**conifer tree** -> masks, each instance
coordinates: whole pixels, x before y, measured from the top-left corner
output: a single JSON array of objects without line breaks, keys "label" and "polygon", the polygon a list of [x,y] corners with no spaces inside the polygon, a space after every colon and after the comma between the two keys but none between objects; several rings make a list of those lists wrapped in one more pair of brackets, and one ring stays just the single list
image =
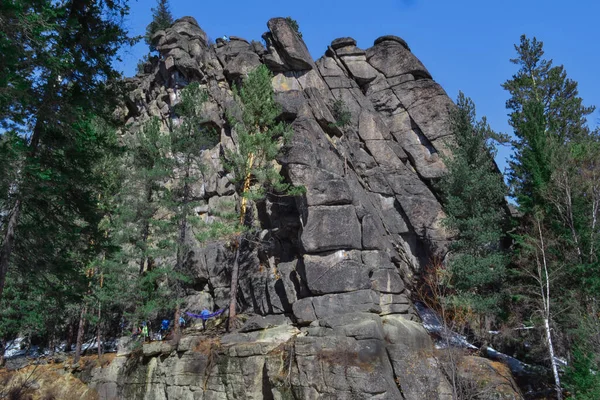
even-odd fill
[{"label": "conifer tree", "polygon": [[226,150],[224,160],[225,168],[234,174],[233,180],[239,200],[236,207],[238,214],[237,222],[224,218],[217,225],[209,226],[199,239],[204,239],[208,236],[226,236],[233,237],[232,244],[235,249],[235,254],[231,280],[229,314],[229,328],[236,327],[240,251],[247,241],[247,235],[254,235],[255,224],[252,202],[262,201],[270,193],[293,196],[302,193],[305,188],[295,187],[286,183],[275,163],[282,147],[292,134],[291,126],[277,119],[281,110],[275,99],[271,81],[272,75],[266,66],[261,65],[249,73],[240,86],[234,88],[237,112],[229,116],[229,121],[237,134],[238,141],[236,150]]},{"label": "conifer tree", "polygon": [[455,142],[450,145],[452,156],[445,160],[448,172],[439,183],[447,215],[445,223],[457,235],[451,246],[448,266],[450,280],[448,284],[456,294],[445,300],[452,302],[456,308],[470,310],[481,316],[492,317],[500,312],[503,291],[502,286],[506,277],[507,256],[501,245],[507,223],[505,200],[508,190],[493,160],[496,150],[493,141],[504,142],[507,138],[492,131],[484,117],[481,121],[476,121],[475,104],[461,92],[457,100],[457,109],[452,112],[450,122]]},{"label": "conifer tree", "polygon": [[151,51],[157,50],[152,46],[151,41],[153,35],[160,30],[163,30],[168,28],[173,24],[174,20],[172,13],[171,13],[168,0],[157,0],[156,8],[151,8],[152,14],[152,20],[146,29],[145,41],[149,46]]},{"label": "conifer tree", "polygon": [[553,60],[544,59],[543,43],[534,38],[530,39],[522,34],[519,44],[514,46],[518,57],[510,61],[520,67],[517,73],[502,85],[512,95],[505,105],[511,112],[509,121],[515,132],[517,138],[514,142],[515,154],[510,164],[509,182],[523,212],[527,212],[532,205],[540,201],[541,191],[550,178],[548,161],[550,156],[545,147],[546,140],[556,140],[560,145],[588,134],[586,116],[594,112],[594,107],[586,107],[578,93],[577,82],[569,79],[563,66],[553,66]]},{"label": "conifer tree", "polygon": [[[4,129],[0,135],[16,137],[17,160],[13,173],[0,178],[10,190],[2,200],[2,223],[0,235],[0,301],[5,284],[6,276],[11,265],[24,269],[29,265],[35,265],[42,270],[47,267],[61,267],[63,272],[76,270],[74,264],[81,261],[72,258],[66,250],[61,251],[55,246],[61,236],[51,231],[58,230],[66,244],[71,240],[82,250],[90,243],[97,243],[95,227],[98,217],[95,198],[96,184],[100,181],[94,177],[91,167],[105,150],[105,138],[97,133],[93,125],[97,118],[109,118],[117,97],[114,92],[116,85],[106,84],[119,76],[112,64],[120,47],[130,41],[121,26],[121,19],[129,12],[125,1],[97,2],[66,1],[60,2],[38,0],[33,2],[21,2],[1,3],[9,9],[2,16],[9,32],[0,40],[3,49],[19,49],[16,57],[9,57],[1,66],[6,73],[0,82],[2,95],[1,125]],[[29,258],[32,254],[32,238],[39,239],[34,259]],[[58,255],[62,260],[51,260]]]},{"label": "conifer tree", "polygon": [[585,117],[594,111],[594,107],[585,107],[577,89],[577,82],[569,79],[563,66],[553,66],[552,60],[544,59],[543,43],[522,36],[520,44],[515,47],[519,56],[511,61],[520,67],[519,71],[503,85],[511,95],[506,107],[511,111],[510,119],[516,138],[514,142],[515,152],[510,164],[509,182],[522,214],[521,223],[515,233],[516,247],[514,262],[520,272],[514,286],[516,305],[523,319],[532,319],[541,325],[548,363],[553,369],[557,398],[561,398],[560,376],[555,356],[566,356],[574,338],[570,333],[576,329],[575,319],[597,301],[597,294],[588,294],[586,285],[595,285],[593,276],[598,273],[597,230],[598,205],[600,200],[597,159],[597,133],[591,132]]}]

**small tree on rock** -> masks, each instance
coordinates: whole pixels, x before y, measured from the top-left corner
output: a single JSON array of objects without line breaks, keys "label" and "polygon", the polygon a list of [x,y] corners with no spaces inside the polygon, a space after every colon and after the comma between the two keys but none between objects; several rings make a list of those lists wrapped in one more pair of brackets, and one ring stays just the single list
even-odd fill
[{"label": "small tree on rock", "polygon": [[254,217],[252,202],[261,201],[270,193],[292,196],[302,193],[304,189],[285,183],[276,160],[282,147],[293,133],[289,125],[277,119],[280,114],[280,107],[275,100],[271,81],[272,75],[266,66],[262,65],[249,73],[240,87],[233,87],[237,109],[234,115],[228,116],[230,122],[238,136],[238,147],[234,150],[226,150],[224,160],[225,168],[233,174],[233,182],[239,197],[237,208],[239,216],[236,222],[224,223],[218,231],[232,238],[232,243],[236,253],[232,272],[229,311],[229,327],[236,326],[240,249],[247,236],[251,233]]},{"label": "small tree on rock", "polygon": [[169,28],[173,24],[174,20],[173,16],[169,8],[169,0],[157,0],[157,4],[156,8],[152,8],[152,15],[153,19],[146,29],[145,41],[149,45],[151,52],[156,50],[151,43],[151,39],[154,34],[159,31]]}]

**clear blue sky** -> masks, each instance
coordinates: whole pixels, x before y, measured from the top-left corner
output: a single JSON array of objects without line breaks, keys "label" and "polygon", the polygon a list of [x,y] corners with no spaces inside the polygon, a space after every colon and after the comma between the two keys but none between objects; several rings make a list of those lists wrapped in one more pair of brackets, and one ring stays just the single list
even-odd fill
[{"label": "clear blue sky", "polygon": [[[517,43],[521,34],[535,36],[545,44],[546,56],[565,66],[570,77],[579,82],[580,93],[587,105],[600,105],[600,0],[506,0],[502,1],[482,0],[380,0],[376,1],[340,0],[313,0],[295,1],[267,0],[237,1],[170,0],[171,10],[176,18],[188,15],[194,16],[208,35],[213,39],[226,35],[237,35],[249,40],[259,40],[266,29],[266,23],[271,17],[291,16],[298,21],[305,41],[313,57],[317,59],[324,53],[328,44],[335,38],[346,36],[354,37],[361,48],[369,48],[377,37],[391,33],[403,38],[454,101],[460,89],[475,101],[479,117],[485,114],[494,129],[510,133],[505,107],[507,93],[499,86],[517,70],[508,60],[515,55],[513,44]],[[132,13],[126,23],[132,34],[143,34],[151,18],[150,8],[155,6],[155,0],[131,0]],[[133,75],[137,61],[147,50],[144,44],[139,44],[123,55],[122,69],[127,76]],[[497,160],[503,170],[508,150],[502,148]],[[600,122],[598,110],[591,118],[591,123],[595,128]]]}]

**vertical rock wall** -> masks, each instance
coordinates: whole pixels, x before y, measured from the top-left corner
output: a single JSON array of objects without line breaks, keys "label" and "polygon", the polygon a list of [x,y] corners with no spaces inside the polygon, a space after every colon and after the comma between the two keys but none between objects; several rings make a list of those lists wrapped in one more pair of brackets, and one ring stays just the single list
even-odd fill
[{"label": "vertical rock wall", "polygon": [[[282,109],[281,118],[292,124],[294,135],[281,158],[282,172],[293,184],[306,186],[306,195],[296,199],[269,199],[257,208],[264,246],[249,249],[242,256],[240,306],[242,312],[261,315],[282,315],[275,327],[258,324],[245,332],[223,338],[219,368],[207,364],[207,354],[195,355],[187,349],[166,349],[158,359],[147,353],[142,369],[147,385],[160,385],[159,396],[140,388],[134,398],[231,398],[246,383],[251,389],[243,398],[323,398],[436,399],[448,395],[448,386],[429,354],[433,345],[416,320],[410,290],[414,275],[435,255],[444,255],[449,236],[442,226],[443,209],[430,183],[445,173],[443,160],[450,134],[446,123],[453,103],[401,38],[382,36],[367,50],[359,49],[352,38],[334,39],[324,56],[314,62],[302,40],[282,18],[271,19],[263,38],[266,46],[233,36],[208,47],[206,35],[192,17],[184,17],[152,39],[161,56],[144,67],[146,72],[128,80],[132,93],[121,113],[133,129],[152,115],[167,120],[174,117],[172,107],[177,103],[181,87],[198,80],[210,96],[204,110],[208,124],[222,132],[219,146],[202,154],[207,168],[194,187],[194,196],[201,202],[196,213],[209,222],[236,195],[219,159],[224,149],[236,147],[237,135],[226,122],[225,113],[233,107],[232,85],[262,62],[273,72],[273,87]],[[221,242],[202,246],[192,238],[186,265],[196,278],[188,293],[188,310],[225,306],[228,301],[231,254]],[[171,380],[166,364],[176,354],[183,355],[200,372],[212,376],[204,386],[197,382],[180,385]],[[119,382],[97,379],[96,384],[115,393],[134,386],[124,375]],[[333,107],[340,99],[350,113],[349,125],[338,127]],[[279,345],[292,354],[292,365],[275,356]],[[266,334],[292,323],[293,335]],[[281,373],[285,375],[285,390],[279,388]],[[186,386],[185,396],[175,387]]]}]

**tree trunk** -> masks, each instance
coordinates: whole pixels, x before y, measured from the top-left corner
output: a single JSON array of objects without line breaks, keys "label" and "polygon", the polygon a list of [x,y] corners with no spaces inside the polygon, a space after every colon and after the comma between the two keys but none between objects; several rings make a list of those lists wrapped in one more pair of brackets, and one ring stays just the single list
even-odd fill
[{"label": "tree trunk", "polygon": [[557,395],[557,400],[562,400],[562,391],[560,381],[551,335],[551,331],[549,322],[551,314],[550,311],[550,303],[551,299],[550,294],[550,279],[548,265],[546,257],[544,238],[539,218],[537,224],[540,242],[540,247],[542,258],[542,263],[538,263],[538,276],[540,284],[540,292],[542,299],[545,333],[553,373],[555,382],[555,387]]},{"label": "tree trunk", "polygon": [[180,307],[178,302],[175,312],[174,317],[173,336],[176,341],[178,341],[181,335],[181,331],[179,322],[180,312]]},{"label": "tree trunk", "polygon": [[73,343],[74,329],[74,323],[69,319],[66,338],[65,352],[70,352]]},{"label": "tree trunk", "polygon": [[2,246],[0,250],[0,302],[1,302],[7,274],[12,253],[14,247],[15,233],[16,227],[20,216],[21,208],[21,199],[17,198],[11,212],[2,243]]},{"label": "tree trunk", "polygon": [[4,365],[5,361],[4,353],[5,355],[6,347],[6,340],[2,339],[0,339],[0,367],[1,369]]},{"label": "tree trunk", "polygon": [[252,173],[251,175],[252,168],[254,164],[254,157],[255,159],[254,153],[250,153],[247,166],[247,173],[244,179],[244,183],[242,189],[242,195],[240,211],[240,224],[244,225],[247,208],[247,204],[248,202],[246,197],[243,195],[248,192],[250,188]]},{"label": "tree trunk", "polygon": [[[141,240],[145,247],[146,243],[147,243],[150,231],[150,223],[148,219],[143,221],[143,226],[141,234]],[[146,187],[146,200],[148,206],[152,201],[152,196],[153,192],[151,186]],[[145,254],[141,257],[139,266],[140,268],[139,274],[142,275],[144,272],[144,267],[146,263],[147,258]],[[143,251],[147,251],[144,248]]]},{"label": "tree trunk", "polygon": [[557,396],[557,400],[562,400],[562,391],[560,382],[560,378],[556,361],[554,351],[553,345],[551,337],[551,331],[548,318],[544,318],[544,322],[546,337],[547,344],[551,361],[551,364],[555,382],[555,387]]},{"label": "tree trunk", "polygon": [[84,338],[85,326],[85,317],[87,309],[87,306],[84,305],[82,308],[79,321],[77,339],[75,353],[73,361],[74,364],[77,364],[80,358]]},{"label": "tree trunk", "polygon": [[97,317],[98,317],[97,326],[97,344],[98,358],[101,360],[103,352],[102,353],[101,330],[101,306],[99,302],[98,308],[98,312]]},{"label": "tree trunk", "polygon": [[241,245],[241,235],[238,240],[235,258],[232,272],[230,292],[229,319],[228,327],[228,331],[236,327],[236,318],[237,314],[236,310],[237,304],[238,280],[239,276],[239,261]]},{"label": "tree trunk", "polygon": [[[11,211],[10,218],[8,222],[2,243],[2,247],[0,250],[0,304],[2,300],[8,269],[14,246],[16,226],[19,220],[22,207],[22,198],[18,193],[20,185],[17,185],[15,203]],[[29,151],[26,157],[32,158],[36,155],[42,133],[42,129],[43,122],[38,118],[31,137],[29,145]],[[50,92],[47,90],[44,96],[45,100],[49,100]],[[27,158],[24,161],[23,169],[27,166]],[[44,108],[39,111],[38,115],[43,114]],[[15,183],[19,183],[18,177]],[[51,75],[50,79],[54,79]]]}]

